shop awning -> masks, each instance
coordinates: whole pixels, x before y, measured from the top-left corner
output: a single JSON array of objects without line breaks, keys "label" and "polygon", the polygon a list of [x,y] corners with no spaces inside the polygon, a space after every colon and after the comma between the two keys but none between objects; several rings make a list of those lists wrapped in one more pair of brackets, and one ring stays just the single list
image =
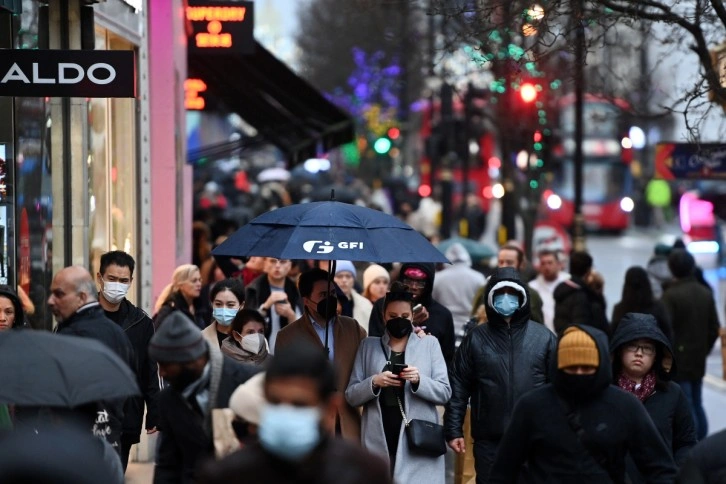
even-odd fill
[{"label": "shop awning", "polygon": [[256,47],[254,54],[246,55],[216,53],[212,55],[188,52],[188,77],[202,79],[207,86],[204,96],[238,114],[264,137],[287,154],[292,165],[315,156],[319,145],[324,150],[350,142],[354,139],[354,123],[350,116],[326,99],[321,93],[292,71],[259,43],[255,41]]}]

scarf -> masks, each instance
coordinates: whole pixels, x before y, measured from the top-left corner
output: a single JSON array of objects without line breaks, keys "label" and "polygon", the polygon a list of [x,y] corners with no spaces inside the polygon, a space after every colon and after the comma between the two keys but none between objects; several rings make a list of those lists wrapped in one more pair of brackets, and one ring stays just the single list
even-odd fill
[{"label": "scarf", "polygon": [[644,401],[655,392],[656,378],[654,371],[650,371],[642,380],[640,385],[626,377],[625,374],[621,372],[618,378],[617,385],[622,389],[633,394],[642,402]]},{"label": "scarf", "polygon": [[251,353],[241,348],[234,338],[230,335],[222,342],[221,349],[222,353],[239,362],[248,364],[257,365],[263,364],[268,357],[268,351],[266,343],[257,355]]}]

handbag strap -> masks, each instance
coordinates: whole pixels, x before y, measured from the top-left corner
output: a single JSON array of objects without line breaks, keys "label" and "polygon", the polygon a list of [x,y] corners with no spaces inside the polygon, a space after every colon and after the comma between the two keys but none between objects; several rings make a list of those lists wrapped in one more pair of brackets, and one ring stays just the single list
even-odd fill
[{"label": "handbag strap", "polygon": [[[403,408],[402,403],[398,395],[396,395],[397,403],[403,419],[405,426],[408,427],[410,422],[407,418]],[[382,341],[382,338],[379,338],[379,342],[383,353],[386,360],[386,365],[390,367],[391,363],[387,353],[386,352],[385,347]]]},{"label": "handbag strap", "polygon": [[561,396],[557,393],[557,398],[561,406],[565,412],[565,416],[568,424],[575,434],[578,440],[588,453],[609,476],[614,483],[624,483],[623,476],[619,476],[617,472],[611,468],[610,463],[606,455],[598,448],[588,443],[585,438],[587,434],[581,424],[580,413],[575,410],[574,407]]}]

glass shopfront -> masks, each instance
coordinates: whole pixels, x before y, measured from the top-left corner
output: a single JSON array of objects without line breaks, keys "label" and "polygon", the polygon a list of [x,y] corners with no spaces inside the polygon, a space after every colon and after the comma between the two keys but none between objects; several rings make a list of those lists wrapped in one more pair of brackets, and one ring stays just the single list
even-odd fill
[{"label": "glass shopfront", "polygon": [[[137,168],[137,107],[135,99],[112,98],[95,98],[88,101],[88,127],[89,223],[90,270],[94,275],[99,271],[100,255],[111,250],[123,250],[137,260],[137,201],[138,197]],[[97,27],[95,49],[100,50],[134,50],[134,45],[105,29]],[[135,291],[132,287],[128,297],[135,303]]]}]

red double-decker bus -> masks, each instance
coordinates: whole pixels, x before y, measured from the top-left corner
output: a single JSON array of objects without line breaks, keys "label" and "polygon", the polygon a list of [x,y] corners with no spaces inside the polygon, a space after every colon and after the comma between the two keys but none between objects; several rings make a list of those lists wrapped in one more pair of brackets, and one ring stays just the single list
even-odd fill
[{"label": "red double-decker bus", "polygon": [[[627,136],[627,114],[629,110],[628,104],[621,100],[614,100],[588,94],[584,101],[583,173],[582,210],[587,228],[596,230],[621,231],[629,227],[631,213],[634,209],[634,202],[632,197],[633,183],[630,166],[632,159],[632,142]],[[562,98],[559,104],[559,120],[560,144],[554,150],[549,179],[543,192],[540,217],[565,227],[572,226],[574,215],[574,154],[575,148],[574,133],[575,123],[574,94]]]}]

